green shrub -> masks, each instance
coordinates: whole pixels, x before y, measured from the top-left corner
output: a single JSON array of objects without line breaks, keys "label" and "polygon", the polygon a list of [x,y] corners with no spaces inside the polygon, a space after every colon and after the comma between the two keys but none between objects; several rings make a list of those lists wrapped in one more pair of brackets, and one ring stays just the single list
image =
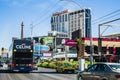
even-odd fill
[{"label": "green shrub", "polygon": [[48,62],[44,62],[40,65],[43,67],[48,67]]},{"label": "green shrub", "polygon": [[49,63],[49,67],[52,68],[54,68],[55,70],[57,62],[55,61],[53,61]]}]

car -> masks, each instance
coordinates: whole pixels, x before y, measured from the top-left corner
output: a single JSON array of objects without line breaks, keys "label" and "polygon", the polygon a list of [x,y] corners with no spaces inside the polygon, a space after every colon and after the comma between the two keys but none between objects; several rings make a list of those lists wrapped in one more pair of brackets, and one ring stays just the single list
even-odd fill
[{"label": "car", "polygon": [[92,65],[89,67],[89,68],[83,71],[78,71],[77,78],[79,80],[120,80],[120,63],[97,63]]},{"label": "car", "polygon": [[0,70],[4,69],[3,68],[3,63],[0,62]]},{"label": "car", "polygon": [[8,65],[6,63],[0,62],[0,70],[8,70]]},{"label": "car", "polygon": [[65,72],[74,73],[75,72],[75,68],[73,66],[70,62],[58,62],[56,68],[56,72],[60,72],[65,73]]}]

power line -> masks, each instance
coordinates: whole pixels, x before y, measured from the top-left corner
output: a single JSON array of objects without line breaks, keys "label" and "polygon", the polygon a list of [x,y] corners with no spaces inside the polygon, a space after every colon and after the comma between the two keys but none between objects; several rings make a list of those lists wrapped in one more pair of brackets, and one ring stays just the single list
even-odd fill
[{"label": "power line", "polygon": [[[43,22],[46,20],[51,16],[51,12],[54,10],[55,12],[56,10],[60,10],[58,8],[55,7],[58,6],[57,4],[61,2],[59,1],[51,9],[49,9],[49,11],[47,13],[43,15],[49,14],[49,15],[41,19],[41,21],[39,21],[40,22],[34,25],[33,25],[34,27],[40,24],[41,22]],[[63,4],[62,6],[66,5],[66,4]],[[56,8],[56,9],[55,8]],[[49,13],[48,13],[49,12]],[[50,13],[50,14],[49,14]]]},{"label": "power line", "polygon": [[[41,15],[40,15],[39,19],[49,12],[54,6],[53,4],[51,8],[51,5],[50,5],[45,9],[43,10]],[[34,22],[38,21],[38,20],[37,18]],[[60,1],[58,1],[54,4],[56,4]]]},{"label": "power line", "polygon": [[[120,9],[117,10],[112,12],[108,14],[103,16],[93,20],[91,21],[95,23],[93,24],[98,23],[95,21],[97,21],[101,22],[98,20],[100,20],[106,17],[116,13],[120,11]],[[115,15],[111,17],[117,16]],[[120,14],[120,13],[119,12],[119,14]],[[107,17],[107,19],[108,19],[108,18]]]},{"label": "power line", "polygon": [[113,15],[109,17],[102,19],[96,22],[92,23],[93,25],[97,23],[102,22],[109,19],[119,15],[120,13]]}]

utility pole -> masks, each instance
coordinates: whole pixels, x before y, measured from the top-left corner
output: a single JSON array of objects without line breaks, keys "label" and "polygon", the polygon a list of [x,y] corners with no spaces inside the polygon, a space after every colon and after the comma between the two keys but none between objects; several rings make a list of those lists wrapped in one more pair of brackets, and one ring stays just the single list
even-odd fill
[{"label": "utility pole", "polygon": [[24,23],[22,21],[21,26],[21,39],[23,39],[24,35]]},{"label": "utility pole", "polygon": [[[120,18],[119,18],[106,22],[103,23],[98,25],[98,52],[100,56],[102,53],[101,54],[102,50],[102,42],[101,33],[101,29],[100,31],[101,26],[117,26],[115,25],[111,25],[107,23],[110,23],[120,20]],[[108,28],[104,29],[107,30],[107,29]],[[104,30],[104,32],[105,32],[105,31]]]}]

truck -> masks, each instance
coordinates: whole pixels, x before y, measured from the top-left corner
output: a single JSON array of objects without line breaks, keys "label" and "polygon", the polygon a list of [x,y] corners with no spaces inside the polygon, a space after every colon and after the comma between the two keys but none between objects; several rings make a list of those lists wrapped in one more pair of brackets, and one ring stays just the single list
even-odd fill
[{"label": "truck", "polygon": [[33,61],[33,57],[34,47],[33,49],[34,45],[34,42],[31,40],[21,39],[17,39],[13,41],[13,44],[12,57],[11,69],[12,71],[25,72],[29,72],[33,70],[33,65],[34,65]]}]

